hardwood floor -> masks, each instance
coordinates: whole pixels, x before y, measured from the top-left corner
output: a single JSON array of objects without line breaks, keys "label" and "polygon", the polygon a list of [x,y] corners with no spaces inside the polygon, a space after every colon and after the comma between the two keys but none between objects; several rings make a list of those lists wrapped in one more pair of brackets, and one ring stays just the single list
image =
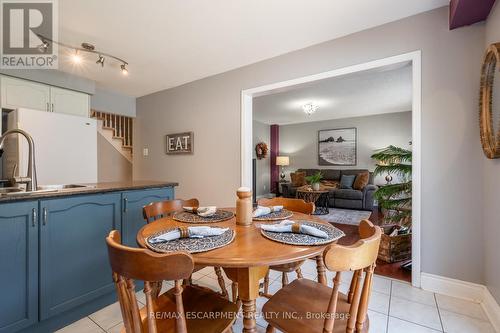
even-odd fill
[{"label": "hardwood floor", "polygon": [[[411,282],[411,271],[407,270],[401,268],[401,266],[409,261],[405,261],[393,263],[387,263],[381,260],[377,260],[377,265],[375,271],[376,274],[384,276],[395,279],[402,280],[407,282]],[[342,224],[333,223],[336,227],[342,230],[347,235],[339,241],[339,244],[346,245],[353,244],[359,239],[358,234],[358,228],[357,226]],[[369,219],[373,224],[378,225],[382,224],[382,216],[378,209],[374,209]]]}]

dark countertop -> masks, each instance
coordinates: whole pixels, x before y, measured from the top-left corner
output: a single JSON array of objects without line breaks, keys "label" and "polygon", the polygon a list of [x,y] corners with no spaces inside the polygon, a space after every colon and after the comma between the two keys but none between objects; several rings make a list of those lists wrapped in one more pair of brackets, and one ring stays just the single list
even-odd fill
[{"label": "dark countertop", "polygon": [[124,182],[109,182],[91,183],[81,184],[84,185],[89,185],[90,187],[75,188],[67,189],[51,192],[42,192],[25,195],[0,195],[0,203],[33,200],[37,200],[42,198],[47,199],[58,197],[64,197],[76,195],[94,194],[132,190],[137,190],[154,188],[171,187],[179,186],[177,182],[161,181],[126,181]]}]

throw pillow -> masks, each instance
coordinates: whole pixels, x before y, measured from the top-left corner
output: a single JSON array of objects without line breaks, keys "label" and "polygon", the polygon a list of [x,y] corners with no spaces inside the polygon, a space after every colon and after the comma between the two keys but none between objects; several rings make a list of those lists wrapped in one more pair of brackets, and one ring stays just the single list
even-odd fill
[{"label": "throw pillow", "polygon": [[304,172],[295,172],[290,174],[291,178],[292,186],[297,187],[303,186],[307,184],[306,179],[305,180],[306,173]]},{"label": "throw pillow", "polygon": [[339,188],[340,185],[338,181],[332,180],[322,180],[321,183],[323,186],[331,189],[335,189]]},{"label": "throw pillow", "polygon": [[353,187],[356,190],[363,190],[366,185],[367,187],[369,180],[369,172],[362,172],[357,175],[354,182]]},{"label": "throw pillow", "polygon": [[356,175],[342,175],[340,184],[340,188],[343,189],[352,189],[354,181],[355,181]]}]

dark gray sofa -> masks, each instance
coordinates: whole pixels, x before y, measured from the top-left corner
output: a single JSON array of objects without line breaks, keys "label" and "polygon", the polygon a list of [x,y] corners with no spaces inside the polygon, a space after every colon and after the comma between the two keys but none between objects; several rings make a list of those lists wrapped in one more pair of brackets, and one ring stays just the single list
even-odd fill
[{"label": "dark gray sofa", "polygon": [[[373,184],[373,175],[371,172],[370,175],[369,183],[363,190],[345,189],[332,189],[329,194],[329,207],[364,210],[373,210],[374,201],[373,194],[377,189],[378,187]],[[324,180],[340,181],[342,175],[356,175],[362,172],[366,172],[369,170],[357,169],[344,170],[324,169],[300,169],[296,170],[305,172],[307,177],[321,170]],[[282,184],[283,197],[295,198],[297,187],[293,187],[291,183]]]}]

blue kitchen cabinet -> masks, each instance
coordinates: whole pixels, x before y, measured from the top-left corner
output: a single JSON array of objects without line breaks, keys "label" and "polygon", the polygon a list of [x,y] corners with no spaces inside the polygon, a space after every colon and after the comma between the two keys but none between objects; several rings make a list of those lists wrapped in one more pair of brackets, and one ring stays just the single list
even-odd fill
[{"label": "blue kitchen cabinet", "polygon": [[38,201],[25,201],[23,202],[0,204],[0,284],[2,288],[0,307],[0,333],[13,332],[31,325],[38,321]]},{"label": "blue kitchen cabinet", "polygon": [[43,320],[88,302],[114,290],[111,271],[109,263],[105,238],[112,229],[121,230],[121,195],[117,193],[78,196],[40,201],[40,320]]},{"label": "blue kitchen cabinet", "polygon": [[158,189],[141,190],[122,192],[122,243],[128,246],[137,247],[136,237],[139,230],[146,224],[143,217],[142,208],[149,203],[158,201],[171,200],[174,198],[174,190],[171,186],[166,188]]}]

